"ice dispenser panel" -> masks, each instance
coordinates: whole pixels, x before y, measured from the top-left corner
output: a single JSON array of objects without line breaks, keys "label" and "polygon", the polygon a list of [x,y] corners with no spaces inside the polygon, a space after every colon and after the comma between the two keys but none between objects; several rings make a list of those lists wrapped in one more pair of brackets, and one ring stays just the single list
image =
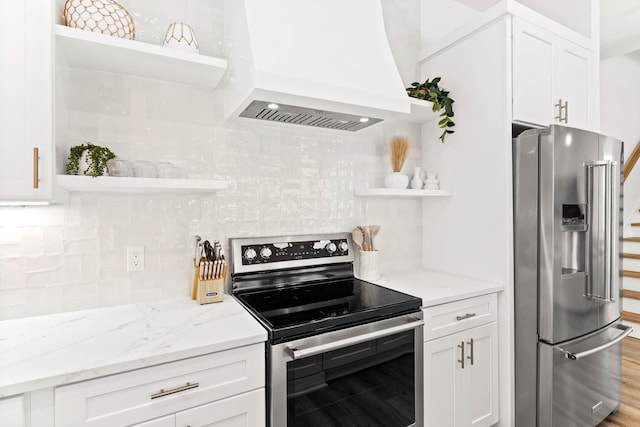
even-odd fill
[{"label": "ice dispenser panel", "polygon": [[585,271],[585,246],[587,231],[586,204],[564,204],[562,207],[562,274],[566,275],[578,273]]}]

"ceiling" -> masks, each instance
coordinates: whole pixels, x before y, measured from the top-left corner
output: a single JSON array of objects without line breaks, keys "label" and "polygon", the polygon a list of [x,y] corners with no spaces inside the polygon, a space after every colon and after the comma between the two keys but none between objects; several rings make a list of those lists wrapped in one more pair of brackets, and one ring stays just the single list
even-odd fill
[{"label": "ceiling", "polygon": [[640,61],[640,1],[636,0],[601,0],[601,59],[628,54]]}]

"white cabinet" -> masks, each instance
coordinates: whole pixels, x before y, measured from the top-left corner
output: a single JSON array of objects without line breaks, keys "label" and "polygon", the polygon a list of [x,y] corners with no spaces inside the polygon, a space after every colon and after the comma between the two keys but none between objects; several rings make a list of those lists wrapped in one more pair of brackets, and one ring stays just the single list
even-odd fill
[{"label": "white cabinet", "polygon": [[29,202],[48,201],[52,198],[53,182],[53,38],[52,30],[53,16],[53,2],[37,0],[0,1],[0,16],[4,17],[0,32],[0,139],[0,203],[19,201]]},{"label": "white cabinet", "polygon": [[596,56],[594,52],[516,16],[513,26],[513,120],[522,123],[546,126],[553,123],[593,130],[597,129],[598,94],[597,67]]},{"label": "white cabinet", "polygon": [[[443,318],[448,314],[454,319],[458,318],[461,323],[457,331],[425,342],[424,347],[425,369],[424,387],[425,405],[425,427],[463,427],[471,426],[482,427],[494,425],[498,420],[498,333],[497,322],[493,321],[487,323],[496,313],[477,315],[468,307],[485,307],[488,302],[490,309],[495,310],[495,294],[470,299],[425,309],[426,316],[432,310],[440,311]],[[484,319],[484,325],[468,328],[475,323],[463,323],[474,319],[477,324],[479,319]],[[429,328],[429,319],[425,316],[425,337]]]},{"label": "white cabinet", "polygon": [[[159,427],[173,425],[171,420],[179,426],[213,425],[228,419],[250,420],[247,425],[264,425],[265,418],[264,397],[265,376],[264,343],[242,347],[78,383],[59,387],[55,391],[55,411],[56,425],[71,427],[83,426],[106,427],[121,425],[137,425]],[[223,425],[234,426],[235,421]]]},{"label": "white cabinet", "polygon": [[25,399],[24,395],[21,395],[0,399],[0,426],[7,427],[26,427],[25,410]]}]

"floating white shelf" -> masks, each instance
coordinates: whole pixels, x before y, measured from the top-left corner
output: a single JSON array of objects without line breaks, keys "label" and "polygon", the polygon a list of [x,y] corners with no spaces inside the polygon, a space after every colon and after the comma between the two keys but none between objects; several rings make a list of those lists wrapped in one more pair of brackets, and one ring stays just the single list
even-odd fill
[{"label": "floating white shelf", "polygon": [[354,191],[356,196],[374,196],[397,197],[435,197],[452,196],[452,192],[445,190],[428,190],[406,189],[373,188],[369,189],[362,189]]},{"label": "floating white shelf", "polygon": [[433,103],[429,101],[422,100],[415,98],[411,97],[409,98],[411,109],[410,114],[402,118],[403,121],[413,123],[422,123],[430,121],[438,118],[440,114],[432,111]]},{"label": "floating white shelf", "polygon": [[60,25],[56,25],[56,43],[66,60],[69,66],[110,72],[158,80],[215,88],[218,84],[226,70],[227,64],[226,60],[147,43],[110,36]]},{"label": "floating white shelf", "polygon": [[57,175],[57,185],[69,191],[99,192],[112,193],[210,193],[220,191],[225,189],[229,186],[226,181],[191,179],[174,179],[152,178],[124,177],[98,177],[67,175]]}]

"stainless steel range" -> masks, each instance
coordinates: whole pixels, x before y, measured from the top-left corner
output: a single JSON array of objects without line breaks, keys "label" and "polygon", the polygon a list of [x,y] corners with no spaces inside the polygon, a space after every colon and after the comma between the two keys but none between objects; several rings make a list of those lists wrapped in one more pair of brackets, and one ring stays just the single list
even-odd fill
[{"label": "stainless steel range", "polygon": [[421,299],[357,279],[353,276],[353,250],[349,233],[334,234],[231,239],[232,263],[232,293],[268,331],[267,362],[267,403],[268,425],[273,427],[314,426],[349,426],[394,427],[423,426],[423,323],[421,309]]}]

